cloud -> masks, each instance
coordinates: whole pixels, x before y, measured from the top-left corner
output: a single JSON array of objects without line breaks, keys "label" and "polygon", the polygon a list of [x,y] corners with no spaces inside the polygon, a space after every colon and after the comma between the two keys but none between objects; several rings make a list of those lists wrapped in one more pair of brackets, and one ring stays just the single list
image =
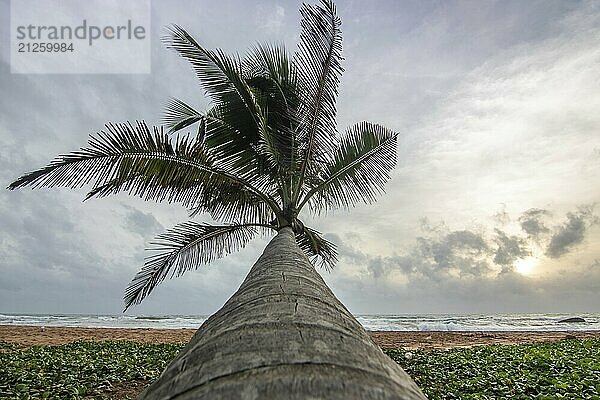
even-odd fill
[{"label": "cloud", "polygon": [[285,8],[280,5],[275,5],[273,9],[273,6],[259,5],[256,11],[256,15],[257,23],[258,27],[264,31],[268,34],[274,34],[278,33],[281,29],[283,25],[285,18]]},{"label": "cloud", "polygon": [[[593,310],[593,304],[600,300],[600,262],[597,258],[597,253],[591,252],[596,258],[587,259],[584,247],[572,246],[563,256],[567,262],[557,263],[550,257],[544,254],[548,238],[541,244],[521,229],[519,218],[510,218],[513,223],[505,226],[502,230],[483,223],[466,229],[452,230],[443,221],[433,225],[427,218],[421,218],[422,233],[410,245],[394,247],[392,254],[384,255],[363,249],[364,238],[356,234],[330,235],[330,239],[340,246],[340,261],[332,276],[324,275],[336,293],[341,293],[351,310],[362,312],[397,313],[399,308],[405,312],[515,312],[554,312],[578,310]],[[589,208],[583,206],[565,215],[567,221],[550,230],[549,237],[560,232],[575,217],[587,219],[587,225],[596,218]],[[549,226],[555,221],[551,216],[557,214],[546,209],[544,213],[527,211],[516,214],[528,216],[544,214]],[[534,263],[533,275],[524,274],[518,267],[521,261]],[[583,234],[584,239],[598,240],[588,228]]]},{"label": "cloud", "polygon": [[[355,274],[353,266],[341,265],[332,276],[324,276],[335,292],[353,312],[366,313],[441,313],[532,312],[594,312],[595,306],[600,299],[600,274],[599,261],[572,267],[559,273],[542,275],[534,278],[511,271],[470,276],[447,275],[442,279],[431,279],[425,274],[420,274],[415,271],[405,276],[401,275],[409,263],[418,268],[422,266],[418,261],[405,254],[392,257],[372,257],[370,263],[385,271],[378,279],[368,275]],[[346,269],[351,269],[353,273],[347,273]]]},{"label": "cloud", "polygon": [[413,260],[412,265],[421,264],[422,267],[426,267],[426,274],[431,277],[437,277],[437,273],[445,276],[454,270],[461,275],[479,275],[485,265],[481,263],[481,258],[488,250],[488,246],[481,234],[472,232],[467,230],[448,232],[436,238],[419,237],[415,248],[412,253],[413,257],[419,257],[426,261],[425,264]]},{"label": "cloud", "polygon": [[511,219],[509,214],[506,209],[506,205],[504,203],[502,209],[495,214],[494,213],[493,219],[498,223],[501,225],[505,225],[511,222]]},{"label": "cloud", "polygon": [[593,206],[581,206],[577,212],[568,212],[567,219],[561,226],[556,227],[551,237],[546,250],[546,256],[553,258],[558,258],[563,256],[573,250],[578,245],[582,243],[589,228],[594,225],[600,223],[600,219],[593,214]]},{"label": "cloud", "polygon": [[532,254],[526,239],[515,235],[508,235],[504,232],[498,229],[495,229],[495,234],[494,241],[497,246],[493,259],[494,263],[501,266],[506,270],[507,269],[512,270],[514,264],[518,259],[522,259]]},{"label": "cloud", "polygon": [[143,237],[147,238],[165,230],[163,226],[151,213],[143,212],[133,207],[127,205],[123,205],[126,212],[124,220],[124,227],[130,231],[137,233]]},{"label": "cloud", "polygon": [[[85,233],[87,228],[86,223],[81,220],[81,215],[68,206],[56,204],[51,208],[43,207],[44,203],[51,204],[56,201],[57,193],[41,192],[34,199],[23,192],[10,195],[11,205],[7,206],[4,202],[8,196],[1,196],[0,219],[0,234],[2,245],[0,249],[0,273],[3,277],[0,283],[0,304],[5,308],[23,312],[32,312],[33,307],[40,312],[85,312],[86,307],[105,308],[107,304],[120,303],[121,279],[126,280],[127,257],[120,256],[121,262],[117,263],[106,253],[102,251],[90,235]],[[101,243],[114,243],[108,238],[102,238]]]},{"label": "cloud", "polygon": [[[488,210],[492,204],[504,203],[513,216],[516,208],[529,208],[536,204],[559,204],[569,208],[576,204],[596,201],[600,194],[597,169],[588,168],[588,157],[600,144],[598,129],[600,125],[600,85],[600,56],[595,39],[600,33],[600,13],[595,2],[583,2],[575,9],[547,20],[547,35],[532,41],[525,41],[513,46],[501,46],[482,63],[465,71],[459,83],[445,92],[435,107],[419,120],[418,113],[410,116],[418,119],[405,136],[401,136],[398,174],[391,192],[396,198],[408,198],[429,214],[439,213],[453,223],[472,218],[472,210]],[[538,19],[546,10],[538,10]],[[443,211],[453,209],[452,216]]]},{"label": "cloud", "polygon": [[536,208],[533,208],[526,211],[520,216],[518,220],[520,224],[521,228],[529,237],[539,240],[542,235],[545,235],[551,231],[545,224],[543,220],[552,214],[548,210]]},{"label": "cloud", "polygon": [[361,260],[366,264],[368,270],[375,279],[384,278],[399,273],[405,276],[409,281],[418,280],[425,280],[438,282],[459,277],[470,278],[484,275],[491,270],[488,259],[491,249],[481,233],[464,230],[450,232],[439,230],[433,233],[429,230],[429,235],[416,238],[416,243],[402,254],[384,257],[380,256],[372,256],[352,250],[349,251],[347,246],[343,247],[339,254],[347,260],[347,254],[361,254],[360,258],[353,256],[352,260]]},{"label": "cloud", "polygon": [[[573,211],[566,214],[567,221],[552,230],[538,226],[528,232],[512,234],[497,228],[487,232],[485,228],[454,230],[450,230],[444,222],[434,225],[426,218],[421,218],[420,223],[424,235],[417,237],[412,245],[406,248],[395,250],[396,254],[387,256],[369,254],[356,248],[336,235],[329,235],[331,240],[338,244],[342,263],[363,264],[373,279],[385,279],[390,276],[401,274],[407,282],[421,281],[438,282],[456,279],[498,279],[504,274],[513,273],[519,260],[527,259],[535,253],[537,258],[544,258],[544,254],[540,254],[539,234],[534,236],[532,232],[552,232],[551,238],[548,242],[546,256],[550,259],[578,250],[576,245],[583,241],[590,226],[599,222],[590,206],[580,206],[577,211]],[[524,222],[535,221],[553,215],[550,211],[535,208],[524,211],[516,221],[521,228]],[[507,229],[515,228],[507,225]]]}]

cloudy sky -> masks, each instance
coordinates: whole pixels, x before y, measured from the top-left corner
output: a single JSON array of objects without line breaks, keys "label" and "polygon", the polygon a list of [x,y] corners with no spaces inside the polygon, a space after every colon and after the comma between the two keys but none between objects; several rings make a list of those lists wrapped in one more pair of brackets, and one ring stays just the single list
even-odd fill
[{"label": "cloudy sky", "polygon": [[[322,274],[340,299],[355,313],[536,312],[569,312],[600,311],[600,170],[600,1],[338,1],[338,11],[343,20],[345,68],[338,105],[340,129],[358,120],[376,121],[400,132],[399,162],[385,196],[377,203],[315,219],[312,224],[338,244],[341,256],[336,271]],[[143,119],[158,124],[165,99],[173,95],[201,108],[208,106],[192,72],[183,60],[162,47],[159,40],[165,25],[175,22],[189,30],[207,47],[242,52],[257,41],[280,41],[293,50],[299,33],[298,1],[152,1],[152,74],[11,75],[9,60],[9,1],[0,0],[0,181],[2,188],[23,173],[46,164],[56,155],[77,149],[107,122]],[[188,217],[186,211],[178,205],[154,204],[121,195],[82,203],[85,192],[57,189],[6,191],[0,190],[0,312],[75,313],[120,313],[123,289],[143,263],[144,249],[152,237]],[[211,314],[236,290],[267,242],[266,238],[254,241],[241,252],[162,285],[134,313]]]}]

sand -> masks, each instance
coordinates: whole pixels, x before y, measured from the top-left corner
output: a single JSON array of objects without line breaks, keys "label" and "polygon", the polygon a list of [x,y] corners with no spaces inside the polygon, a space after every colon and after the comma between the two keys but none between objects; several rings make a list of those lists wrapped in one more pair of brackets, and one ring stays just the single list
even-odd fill
[{"label": "sand", "polygon": [[[575,338],[600,338],[600,331],[539,332],[484,332],[396,331],[374,331],[370,332],[375,342],[383,348],[422,348],[426,349],[441,348],[467,347],[476,345],[497,344],[511,344],[561,340]],[[44,327],[0,325],[0,340],[26,347],[38,345],[59,345],[81,340],[96,341],[119,340],[127,340],[148,343],[170,343],[187,342],[196,330],[190,329],[156,329],[96,328],[54,327]]]}]

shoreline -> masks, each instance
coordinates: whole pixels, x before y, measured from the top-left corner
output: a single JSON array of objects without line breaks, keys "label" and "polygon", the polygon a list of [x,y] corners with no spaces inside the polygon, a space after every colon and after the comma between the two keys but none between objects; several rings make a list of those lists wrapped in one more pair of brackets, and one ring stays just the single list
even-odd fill
[{"label": "shoreline", "polygon": [[[370,335],[377,344],[384,349],[405,348],[410,349],[443,349],[495,344],[515,344],[554,341],[569,339],[583,339],[600,338],[600,330],[589,330],[587,331],[369,331]],[[92,341],[126,340],[147,343],[184,343],[190,340],[196,329],[116,328],[47,327],[8,325],[0,325],[0,340],[23,347],[54,345],[59,345],[81,340]]]}]

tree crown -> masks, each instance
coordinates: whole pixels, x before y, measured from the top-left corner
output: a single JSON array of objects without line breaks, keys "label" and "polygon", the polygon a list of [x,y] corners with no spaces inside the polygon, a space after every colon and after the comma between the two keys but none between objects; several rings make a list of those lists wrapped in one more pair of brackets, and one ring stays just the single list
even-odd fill
[{"label": "tree crown", "polygon": [[211,103],[208,110],[201,112],[175,97],[167,103],[162,127],[148,127],[145,122],[107,124],[104,130],[90,137],[88,146],[56,158],[47,166],[22,176],[10,185],[9,189],[31,186],[62,186],[77,188],[90,184],[92,188],[86,198],[103,197],[123,191],[147,200],[177,202],[189,208],[191,218],[205,212],[223,225],[214,225],[190,221],[178,225],[157,237],[151,249],[152,253],[125,292],[125,309],[140,302],[167,276],[176,276],[240,249],[257,234],[290,226],[294,231],[298,243],[316,265],[332,268],[337,260],[336,247],[318,232],[304,225],[298,216],[303,209],[319,214],[338,208],[349,208],[360,202],[371,202],[382,192],[396,161],[396,133],[380,125],[364,122],[357,123],[339,135],[336,123],[336,101],[341,74],[342,48],[341,23],[332,0],[323,0],[317,5],[302,4],[301,35],[297,50],[290,56],[282,45],[256,45],[244,57],[227,55],[222,51],[205,49],[184,29],[176,25],[171,26],[163,40],[167,47],[174,50],[190,63]]}]

